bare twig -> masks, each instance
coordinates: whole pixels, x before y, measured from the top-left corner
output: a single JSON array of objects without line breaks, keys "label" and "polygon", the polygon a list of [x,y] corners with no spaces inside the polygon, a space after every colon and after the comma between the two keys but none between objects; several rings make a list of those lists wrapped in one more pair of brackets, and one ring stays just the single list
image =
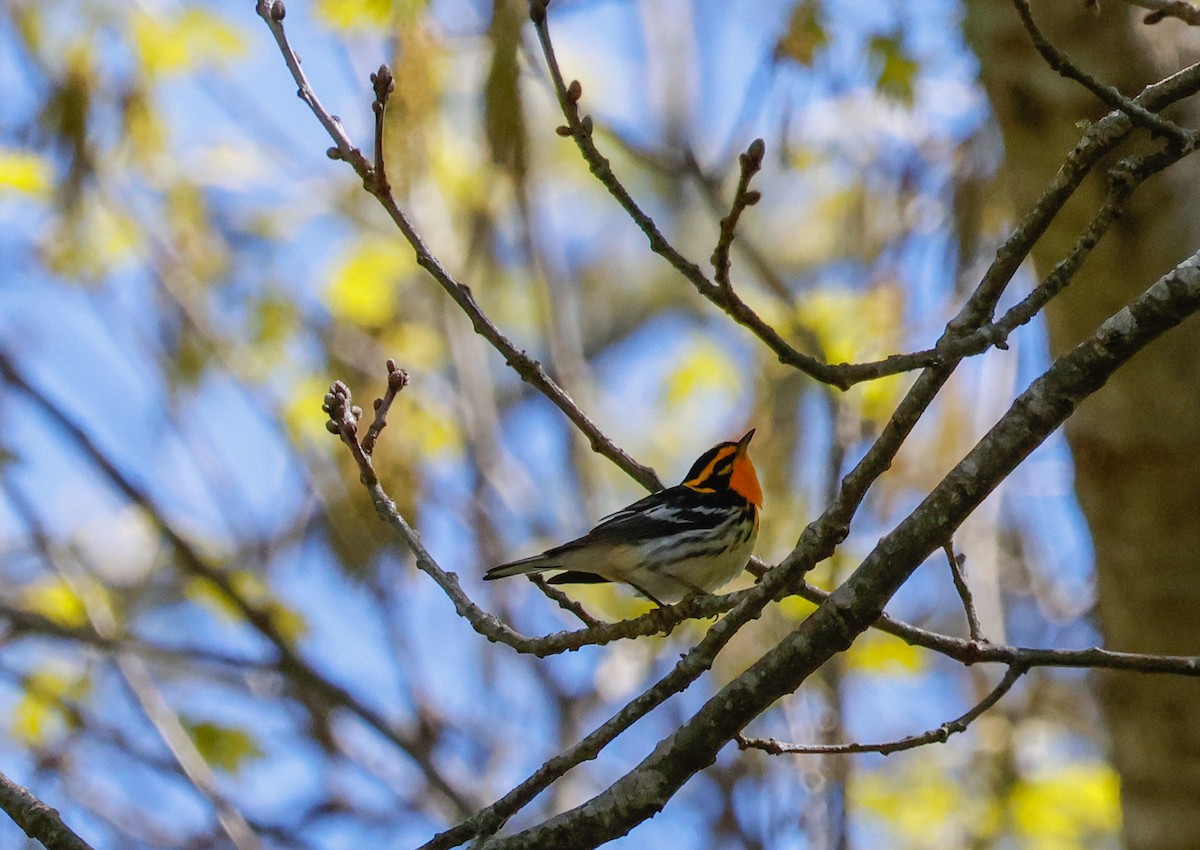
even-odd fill
[{"label": "bare twig", "polygon": [[567,85],[558,63],[548,27],[545,0],[530,0],[530,12],[566,123],[558,129],[559,134],[573,139],[592,173],[617,201],[648,239],[651,250],[660,255],[703,296],[757,336],[782,362],[818,380],[844,388],[849,386],[836,368],[797,350],[728,287],[722,287],[706,276],[700,266],[688,259],[672,245],[649,214],[644,211],[613,172],[610,163],[600,152],[593,139],[593,123],[590,116],[582,115],[579,108],[582,85],[576,80]]},{"label": "bare twig", "polygon": [[971,591],[967,583],[962,569],[966,555],[955,555],[952,541],[947,541],[943,546],[950,569],[954,585],[962,603],[967,621],[969,633],[971,640],[979,642],[985,641]]},{"label": "bare twig", "polygon": [[1200,25],[1200,8],[1185,0],[1124,0],[1129,4],[1152,11],[1144,17],[1143,22],[1150,25],[1158,23],[1167,18],[1174,18],[1182,21],[1191,26]]},{"label": "bare twig", "polygon": [[1051,68],[1067,78],[1078,82],[1094,94],[1109,107],[1118,109],[1125,113],[1137,124],[1165,136],[1185,151],[1190,150],[1196,145],[1197,135],[1194,131],[1183,128],[1173,122],[1158,115],[1123,94],[1114,87],[1101,82],[1080,69],[1045,37],[1034,20],[1028,0],[1013,0],[1014,6],[1035,47]]},{"label": "bare twig", "polygon": [[711,258],[715,271],[715,280],[717,285],[731,294],[730,269],[730,249],[735,238],[737,224],[743,211],[761,200],[761,193],[750,189],[749,185],[754,176],[761,168],[765,152],[765,144],[762,139],[756,139],[739,158],[740,166],[740,174],[730,212],[721,220],[718,242]]},{"label": "bare twig", "polygon": [[578,649],[584,646],[603,645],[616,640],[668,632],[685,619],[709,617],[732,608],[745,592],[723,596],[693,595],[676,604],[656,609],[636,618],[615,623],[599,623],[585,613],[593,621],[586,629],[552,634],[542,637],[528,637],[511,628],[473,602],[461,587],[456,574],[443,570],[421,542],[418,535],[399,512],[375,474],[371,458],[363,450],[357,438],[358,424],[363,411],[353,403],[349,389],[341,381],[333,383],[322,407],[330,417],[326,428],[338,436],[350,451],[358,466],[361,480],[367,488],[379,516],[395,530],[414,556],[418,568],[431,577],[453,603],[458,614],[468,621],[479,634],[491,641],[502,643],[521,653],[542,657]]},{"label": "bare twig", "polygon": [[381,64],[378,70],[370,76],[375,95],[375,99],[372,105],[375,118],[374,153],[374,191],[381,194],[391,194],[391,188],[387,178],[384,153],[384,118],[387,101],[394,89],[394,81],[392,73],[387,65]]},{"label": "bare twig", "polygon": [[[1028,667],[1047,667],[1126,670],[1148,673],[1180,675],[1192,677],[1200,677],[1200,656],[1167,656],[1113,651],[1096,647],[1060,650],[992,644],[936,633],[896,619],[887,614],[880,614],[871,627],[899,638],[909,644],[932,650],[967,665],[986,663],[1018,664]],[[798,595],[818,605],[822,604],[831,596],[830,592],[806,582],[796,591]]]},{"label": "bare twig", "polygon": [[398,368],[394,360],[388,358],[386,365],[388,371],[387,388],[383,397],[373,402],[374,418],[362,441],[362,451],[369,456],[373,453],[379,434],[387,424],[387,414],[398,393],[408,384],[408,374],[402,369]]},{"label": "bare twig", "polygon": [[[662,256],[705,297],[761,339],[781,361],[818,380],[843,389],[860,382],[933,365],[981,352],[994,344],[1003,348],[1004,332],[985,324],[996,302],[1032,244],[1099,157],[1127,136],[1130,128],[1108,118],[1097,124],[1107,124],[1086,135],[1047,191],[1034,215],[1028,216],[1001,249],[975,295],[952,324],[953,333],[931,350],[890,357],[866,364],[828,364],[796,350],[731,290],[708,279],[700,268],[673,248],[651,217],[634,200],[595,145],[591,118],[580,113],[581,88],[577,80],[567,85],[557,61],[548,26],[545,0],[530,0],[530,12],[566,123],[558,132],[573,139],[592,173],[619,203],[648,238],[651,249]],[[1151,111],[1195,91],[1197,72],[1194,65],[1183,80],[1179,75],[1152,86],[1133,99],[1119,95],[1114,104],[1125,118],[1142,126],[1149,122],[1173,139],[1186,152],[1195,146],[1195,135],[1162,119]],[[978,331],[969,341],[959,339],[972,331]]]},{"label": "bare twig", "polygon": [[927,732],[884,743],[870,744],[853,743],[826,745],[807,745],[788,743],[769,738],[749,737],[739,734],[735,739],[740,749],[758,749],[773,755],[792,754],[819,754],[823,755],[840,754],[875,753],[886,755],[935,743],[945,743],[951,735],[965,731],[972,722],[997,703],[1029,669],[1019,664],[1011,664],[1000,682],[979,702],[966,713]]},{"label": "bare twig", "polygon": [[[257,11],[270,29],[293,77],[300,87],[299,94],[337,145],[329,151],[332,157],[348,162],[363,181],[364,188],[375,197],[415,252],[417,261],[455,302],[471,322],[474,330],[491,344],[521,378],[540,392],[564,414],[588,440],[592,449],[606,457],[649,490],[663,489],[662,482],[651,468],[641,465],[614,443],[546,372],[540,363],[521,350],[495,325],[478,304],[470,288],[458,281],[432,252],[408,217],[400,208],[386,181],[377,180],[376,169],[350,141],[339,121],[322,106],[300,68],[299,61],[286,36],[282,14],[276,15],[273,10],[282,7],[282,0],[258,0]],[[377,91],[377,137],[380,133],[387,99]],[[382,67],[374,76],[376,87],[391,74]],[[382,147],[378,146],[376,157],[382,160]]]},{"label": "bare twig", "polygon": [[599,628],[606,624],[592,615],[578,602],[572,599],[560,589],[548,583],[546,579],[539,574],[527,574],[530,581],[548,598],[555,602],[559,607],[575,616],[589,628]]}]

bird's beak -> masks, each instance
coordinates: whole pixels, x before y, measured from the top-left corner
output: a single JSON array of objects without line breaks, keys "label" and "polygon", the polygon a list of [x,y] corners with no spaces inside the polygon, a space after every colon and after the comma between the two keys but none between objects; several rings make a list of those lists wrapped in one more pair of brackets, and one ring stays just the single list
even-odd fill
[{"label": "bird's beak", "polygon": [[751,439],[755,433],[756,429],[752,429],[742,437],[737,443],[738,452],[743,452],[746,450]]}]

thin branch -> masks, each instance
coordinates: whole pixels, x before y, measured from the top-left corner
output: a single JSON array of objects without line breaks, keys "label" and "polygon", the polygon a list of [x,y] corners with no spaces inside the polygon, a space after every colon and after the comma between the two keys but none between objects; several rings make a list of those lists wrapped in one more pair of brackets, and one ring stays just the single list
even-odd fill
[{"label": "thin branch", "polygon": [[972,641],[985,642],[971,591],[966,581],[962,568],[966,558],[965,554],[955,555],[952,541],[948,540],[943,546],[951,572],[953,583],[962,603],[967,621],[969,634]]},{"label": "thin branch", "polygon": [[1078,82],[1094,94],[1109,107],[1118,109],[1126,114],[1137,124],[1165,136],[1186,151],[1196,146],[1197,135],[1194,131],[1186,129],[1158,115],[1122,94],[1115,87],[1102,83],[1076,66],[1067,55],[1054,46],[1041,31],[1034,20],[1028,0],[1013,0],[1014,6],[1035,47],[1051,68],[1063,76]]},{"label": "thin branch", "polygon": [[[690,777],[714,762],[719,751],[767,707],[796,688],[877,619],[884,605],[925,559],[1036,446],[1042,442],[1119,368],[1161,335],[1200,310],[1200,255],[1198,251],[1113,315],[1077,347],[1061,357],[1019,397],[999,421],[931,492],[916,510],[883,537],[857,570],[814,613],[733,681],[726,685],[644,760],[591,800],[519,833],[489,841],[489,850],[555,850],[600,844],[618,837],[658,812]],[[701,645],[739,611],[735,610],[711,630]],[[771,570],[755,590],[771,583],[778,570]]]},{"label": "thin branch", "polygon": [[394,90],[394,79],[389,67],[382,63],[378,70],[369,77],[376,97],[372,105],[375,118],[374,123],[374,191],[383,194],[391,194],[391,187],[386,175],[384,148],[385,109],[388,99]]},{"label": "thin branch", "polygon": [[873,753],[887,755],[936,743],[945,743],[951,735],[965,731],[972,722],[997,703],[1029,669],[1019,664],[1012,664],[1008,668],[1002,680],[979,702],[967,712],[954,720],[943,723],[938,727],[923,733],[884,743],[870,744],[852,743],[828,745],[807,745],[788,743],[769,738],[748,737],[740,734],[734,738],[740,749],[758,749],[773,755],[792,754],[818,754],[823,755]]},{"label": "thin branch", "polygon": [[[1124,123],[1109,115],[1085,136],[1038,205],[1002,247],[979,288],[952,325],[955,333],[932,350],[888,357],[868,364],[829,364],[796,350],[731,290],[709,280],[697,265],[686,259],[669,242],[650,216],[640,208],[594,143],[591,117],[580,114],[581,85],[575,80],[568,86],[559,67],[549,32],[545,0],[530,0],[530,11],[566,124],[559,128],[560,135],[572,137],[591,171],[647,236],[651,249],[663,257],[702,294],[762,340],[781,361],[818,380],[843,389],[857,383],[930,366],[951,357],[971,356],[993,345],[1004,346],[1001,330],[983,326],[1011,277],[1047,224],[1097,160],[1129,134],[1131,120],[1141,124],[1152,120],[1187,152],[1195,146],[1195,135],[1159,118],[1150,111],[1196,91],[1197,65],[1146,89],[1134,99],[1119,96],[1117,105]],[[954,339],[978,328],[980,334],[948,350]]]},{"label": "thin branch", "polygon": [[528,578],[545,596],[555,602],[561,608],[577,617],[586,627],[592,629],[602,627],[606,624],[592,615],[578,602],[572,599],[560,589],[548,583],[542,575],[531,573]]},{"label": "thin branch", "polygon": [[618,640],[668,632],[685,619],[710,617],[732,608],[746,591],[723,596],[693,595],[676,604],[658,608],[638,617],[614,623],[597,623],[581,630],[560,632],[541,637],[529,637],[511,628],[473,602],[461,587],[456,574],[444,570],[423,545],[416,533],[397,509],[375,474],[371,459],[362,449],[357,438],[358,423],[363,411],[353,403],[349,389],[340,381],[334,383],[325,398],[323,409],[330,417],[326,428],[338,436],[350,451],[358,466],[361,480],[366,487],[381,519],[394,529],[414,556],[418,569],[430,576],[455,606],[456,612],[470,623],[476,632],[490,641],[502,643],[521,653],[542,657],[580,649],[585,646],[599,646]]},{"label": "thin branch", "polygon": [[1200,9],[1185,0],[1125,0],[1128,4],[1150,10],[1150,14],[1144,17],[1143,22],[1149,25],[1156,24],[1167,18],[1174,18],[1182,21],[1191,26],[1200,25]]},{"label": "thin branch", "polygon": [[[1028,667],[1044,667],[1123,670],[1152,674],[1167,674],[1200,677],[1200,656],[1169,656],[1122,652],[1093,647],[1080,649],[1050,649],[993,644],[960,638],[935,632],[898,620],[884,612],[870,626],[913,645],[928,649],[969,666],[980,663],[1018,664]],[[817,605],[824,604],[831,592],[805,582],[797,590],[797,595]]]},{"label": "thin branch", "polygon": [[743,210],[759,202],[762,193],[749,188],[750,182],[762,167],[765,150],[765,144],[761,138],[751,143],[747,150],[739,156],[740,174],[730,212],[720,222],[718,242],[711,258],[715,271],[715,283],[732,296],[732,286],[730,280],[730,249],[735,238],[737,225]]},{"label": "thin branch", "polygon": [[[1135,125],[1126,113],[1118,111],[1093,124],[1066,158],[1039,199],[1015,226],[1011,235],[1001,246],[979,285],[955,318],[949,323],[950,337],[960,337],[986,325],[1008,284],[1035,244],[1096,163],[1128,137]],[[1150,110],[1161,109],[1179,99],[1193,95],[1200,89],[1200,62],[1146,88],[1133,101]]]},{"label": "thin branch", "polygon": [[[564,414],[588,440],[592,449],[607,458],[650,491],[663,489],[662,482],[651,468],[641,465],[619,447],[580,409],[566,392],[548,375],[540,363],[518,348],[492,321],[477,303],[469,287],[459,282],[430,250],[409,218],[400,208],[385,180],[381,182],[376,169],[350,141],[339,121],[325,110],[300,69],[299,61],[283,27],[282,0],[258,0],[257,12],[270,29],[293,77],[299,86],[299,94],[336,143],[329,152],[332,157],[348,162],[363,181],[364,188],[375,197],[415,252],[418,265],[427,271],[468,317],[475,331],[489,342],[521,378],[540,392]],[[374,76],[377,111],[376,135],[381,139],[383,116],[386,106],[386,86],[380,89],[381,84],[390,74],[382,67]],[[376,151],[376,158],[382,161],[382,145]]]},{"label": "thin branch", "polygon": [[386,365],[388,370],[387,387],[384,396],[373,403],[374,417],[362,441],[362,448],[365,454],[370,456],[373,452],[380,433],[387,424],[387,414],[394,400],[398,394],[408,383],[408,374],[403,370],[398,368],[394,360],[388,359]]},{"label": "thin branch", "polygon": [[568,124],[558,128],[559,134],[574,140],[591,172],[617,201],[647,238],[652,251],[661,256],[703,296],[757,336],[766,344],[782,363],[793,367],[815,379],[844,389],[848,387],[837,369],[797,350],[728,287],[721,286],[709,279],[698,265],[687,258],[672,245],[649,214],[644,211],[613,172],[610,163],[600,152],[593,139],[593,123],[590,117],[581,114],[578,103],[581,93],[581,84],[576,80],[567,85],[560,68],[549,32],[546,13],[547,0],[530,0],[530,12],[562,111]]}]

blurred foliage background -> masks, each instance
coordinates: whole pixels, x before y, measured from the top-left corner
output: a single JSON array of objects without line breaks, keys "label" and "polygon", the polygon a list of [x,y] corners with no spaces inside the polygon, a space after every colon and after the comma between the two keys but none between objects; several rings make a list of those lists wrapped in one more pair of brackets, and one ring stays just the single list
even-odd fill
[{"label": "blurred foliage background", "polygon": [[[304,107],[252,2],[5,1],[0,31],[0,471],[0,769],[55,806],[96,847],[226,847],[240,818],[267,847],[410,847],[501,794],[659,675],[703,627],[539,661],[480,641],[377,520],[345,452],[324,430],[321,397],[334,377],[348,382],[361,402],[381,393],[389,355],[411,374],[375,458],[384,484],[442,565],[457,572],[473,597],[527,632],[571,628],[568,617],[525,582],[480,583],[485,568],[572,535],[640,494],[477,337],[344,165],[325,158],[328,140]],[[1001,155],[954,1],[563,0],[550,20],[566,75],[580,80],[602,151],[678,248],[700,263],[709,256],[736,177],[736,155],[757,135],[768,141],[762,200],[744,219],[733,253],[736,289],[791,342],[836,363],[930,346],[1011,215],[994,177]],[[561,120],[522,5],[514,0],[321,0],[288,4],[287,26],[318,94],[365,150],[371,145],[370,70],[387,61],[398,79],[385,139],[391,182],[432,248],[516,343],[537,357],[617,443],[673,483],[710,444],[758,427],[753,449],[767,495],[758,555],[776,562],[890,413],[907,377],[832,392],[786,369],[669,270],[554,129]],[[1118,846],[1118,787],[1083,674],[1041,671],[952,743],[888,757],[782,758],[728,751],[661,815],[613,846],[701,848],[1101,848]],[[1040,449],[972,519],[958,539],[991,637],[1054,647],[1093,644],[1091,554],[1059,440]],[[996,671],[962,668],[885,636],[869,635],[750,731],[810,742],[891,740],[956,717],[995,683]],[[950,467],[1048,360],[1043,328],[1024,328],[1008,353],[965,365],[872,494],[845,544],[814,578],[831,587]],[[741,634],[711,673],[538,800],[519,822],[580,802],[612,780],[811,607],[790,601]],[[939,632],[966,633],[944,560],[930,560],[888,610]],[[647,609],[621,589],[588,586],[572,593],[608,619]]]}]

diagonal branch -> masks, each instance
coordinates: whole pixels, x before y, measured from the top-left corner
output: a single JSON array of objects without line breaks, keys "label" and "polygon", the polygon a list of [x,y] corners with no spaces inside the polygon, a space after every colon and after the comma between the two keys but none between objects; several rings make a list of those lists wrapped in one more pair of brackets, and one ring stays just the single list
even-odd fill
[{"label": "diagonal branch", "polygon": [[703,296],[757,336],[767,345],[780,361],[824,383],[847,387],[836,368],[795,349],[728,286],[722,286],[707,277],[701,268],[672,245],[652,218],[636,201],[614,173],[609,162],[598,149],[593,139],[593,123],[590,117],[581,114],[578,103],[581,95],[581,84],[576,80],[567,85],[558,62],[549,32],[546,11],[548,0],[530,0],[530,12],[561,109],[568,123],[559,129],[559,135],[569,136],[574,140],[591,172],[617,201],[648,239],[651,250],[662,257]]},{"label": "diagonal branch", "polygon": [[913,512],[883,539],[843,585],[791,634],[717,694],[636,767],[592,800],[516,835],[488,842],[490,850],[574,848],[601,844],[622,835],[660,810],[688,778],[713,763],[720,749],[775,700],[790,692],[877,619],[886,601],[929,555],[1013,469],[1135,353],[1200,309],[1200,251],[1160,279],[1132,303],[1105,321],[1094,334],[1059,359],[1014,402],[1013,406]]},{"label": "diagonal branch", "polygon": [[1156,114],[1135,101],[1126,97],[1115,87],[1102,83],[1076,66],[1067,55],[1053,45],[1040,30],[1033,18],[1029,0],[1013,0],[1013,4],[1036,49],[1051,68],[1063,76],[1079,83],[1094,94],[1106,105],[1124,112],[1137,124],[1164,136],[1186,151],[1194,147],[1197,139],[1196,133]]},{"label": "diagonal branch", "polygon": [[[528,637],[511,628],[473,602],[460,585],[457,575],[442,568],[424,546],[416,532],[399,512],[375,474],[370,456],[365,453],[357,438],[359,418],[363,411],[353,403],[349,390],[342,382],[336,382],[326,396],[323,408],[330,417],[326,428],[339,436],[356,460],[362,482],[367,489],[381,519],[394,529],[414,557],[418,568],[430,576],[455,606],[456,613],[468,621],[476,632],[490,641],[502,643],[521,653],[542,657],[580,649],[585,646],[603,645],[616,640],[668,632],[685,619],[714,616],[732,607],[746,592],[723,596],[693,595],[674,605],[657,608],[639,617],[615,623],[598,623],[579,630],[560,632],[542,637]],[[389,360],[389,376],[402,372]]]},{"label": "diagonal branch", "polygon": [[48,850],[92,850],[91,846],[70,829],[63,821],[59,812],[36,797],[27,789],[0,773],[0,807],[31,839],[39,842]]},{"label": "diagonal branch", "polygon": [[[578,104],[582,89],[577,80],[567,85],[557,60],[548,27],[547,0],[530,0],[530,12],[566,123],[559,134],[572,137],[590,170],[648,238],[652,250],[662,256],[706,298],[761,339],[780,361],[820,381],[844,389],[859,382],[930,366],[947,359],[978,353],[1004,339],[995,329],[989,328],[953,353],[944,350],[952,340],[944,339],[931,351],[897,355],[867,364],[829,364],[796,350],[729,288],[708,279],[700,268],[671,245],[652,218],[637,204],[594,143],[591,117],[582,115]],[[1136,122],[1157,121],[1186,153],[1196,145],[1190,130],[1173,133],[1153,111],[1195,92],[1200,78],[1200,66],[1195,65],[1129,99],[1119,95],[1118,112],[1098,122],[1074,150],[1037,206],[999,251],[985,277],[954,323],[955,337],[984,325],[1013,275],[1047,225],[1100,157],[1126,138]]]},{"label": "diagonal branch", "polygon": [[[1170,656],[1121,652],[1094,647],[1082,649],[1049,649],[984,643],[933,632],[899,620],[883,612],[870,626],[896,637],[911,645],[929,649],[969,666],[979,663],[1000,663],[1012,666],[1121,670],[1200,677],[1200,656]],[[819,606],[829,599],[831,592],[805,582],[797,591],[797,595]]]}]

